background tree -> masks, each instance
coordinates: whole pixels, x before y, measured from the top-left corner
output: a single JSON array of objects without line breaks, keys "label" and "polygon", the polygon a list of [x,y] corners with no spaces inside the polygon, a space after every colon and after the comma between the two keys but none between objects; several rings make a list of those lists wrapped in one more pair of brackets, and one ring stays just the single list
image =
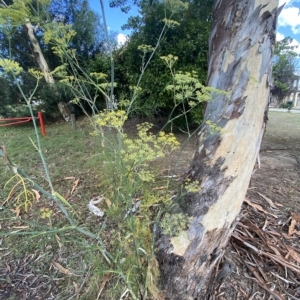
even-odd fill
[{"label": "background tree", "polygon": [[157,245],[158,249],[157,258],[160,263],[165,299],[204,299],[206,295],[203,291],[204,285],[210,276],[215,265],[224,254],[226,245],[235,225],[235,221],[239,212],[244,199],[259,150],[265,126],[265,115],[268,109],[269,95],[272,79],[272,59],[275,42],[277,17],[279,12],[278,1],[255,1],[239,0],[229,1],[215,0],[214,5],[213,24],[210,39],[209,64],[207,84],[215,88],[227,91],[228,95],[214,95],[213,100],[209,102],[205,114],[205,121],[198,135],[198,146],[186,178],[191,182],[196,182],[199,188],[198,192],[192,193],[181,201],[175,201],[171,214],[184,214],[189,221],[187,228],[182,229],[177,237],[172,237],[163,234],[158,237]]},{"label": "background tree", "polygon": [[[43,109],[52,114],[57,103],[62,101],[66,102],[72,99],[71,95],[57,83],[54,84],[54,79],[50,71],[52,71],[62,63],[60,59],[54,52],[52,46],[46,43],[44,39],[45,33],[47,29],[51,28],[51,24],[63,24],[68,25],[78,30],[70,45],[77,53],[77,58],[82,63],[94,57],[96,53],[103,52],[103,35],[101,35],[101,29],[100,18],[93,12],[89,9],[87,0],[43,1],[33,1],[29,0],[23,1],[8,1],[4,0],[1,2],[0,15],[1,22],[0,38],[1,54],[2,58],[11,58],[18,62],[22,67],[24,71],[20,78],[25,95],[31,92],[34,79],[30,80],[27,74],[28,69],[33,68],[39,68],[44,74],[44,81],[41,81],[36,97],[43,100]],[[10,85],[11,88],[16,89],[16,87]]]},{"label": "background tree", "polygon": [[279,106],[285,98],[290,94],[293,87],[294,82],[296,73],[298,68],[298,54],[294,51],[295,47],[291,45],[293,38],[287,37],[282,40],[277,42],[276,41],[273,71],[274,87],[272,91],[273,95],[276,99]]},{"label": "background tree", "polygon": [[[122,97],[122,94],[129,94],[128,87],[136,84],[140,75],[144,64],[152,53],[147,53],[143,59],[143,52],[137,48],[142,45],[148,45],[154,47],[158,39],[165,24],[163,20],[166,16],[171,17],[174,22],[163,35],[159,46],[150,63],[144,73],[141,82],[142,91],[136,104],[136,113],[141,114],[147,113],[151,116],[158,111],[163,112],[168,115],[173,107],[173,95],[167,92],[165,88],[172,82],[172,76],[163,61],[160,57],[170,54],[178,56],[178,60],[175,66],[175,71],[196,71],[201,82],[206,83],[207,71],[208,40],[211,24],[212,7],[213,1],[209,0],[202,1],[198,0],[192,1],[186,1],[183,3],[188,4],[188,9],[175,11],[176,1],[154,1],[140,1],[136,3],[140,9],[140,16],[130,17],[123,29],[129,29],[133,31],[127,44],[115,53],[116,69],[116,80],[118,84],[117,93],[117,98]],[[123,1],[115,1],[110,4],[115,7],[118,6],[124,11],[128,11],[127,2]],[[191,123],[201,123],[201,108],[199,108],[198,113],[193,117],[189,115]]]},{"label": "background tree", "polygon": [[14,117],[13,110],[11,105],[13,105],[21,103],[22,101],[19,94],[18,94],[14,84],[14,80],[9,76],[1,77],[0,78],[0,83],[1,87],[0,92],[0,116],[3,117]]},{"label": "background tree", "polygon": [[72,41],[70,47],[75,48],[77,54],[82,61],[93,58],[97,54],[103,52],[105,45],[105,37],[103,29],[103,26],[100,21],[100,16],[98,15],[90,9],[89,4],[87,0],[53,0],[49,9],[50,18],[54,21],[61,22],[64,24],[71,24],[73,29],[77,32]]}]

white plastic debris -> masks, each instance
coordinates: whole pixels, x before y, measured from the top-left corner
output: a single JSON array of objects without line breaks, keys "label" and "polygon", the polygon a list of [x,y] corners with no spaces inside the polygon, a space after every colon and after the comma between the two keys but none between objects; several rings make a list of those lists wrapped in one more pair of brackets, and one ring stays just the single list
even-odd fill
[{"label": "white plastic debris", "polygon": [[98,204],[105,198],[103,197],[98,196],[98,197],[91,199],[88,205],[88,208],[94,215],[102,217],[104,214],[104,212],[98,208],[95,204]]},{"label": "white plastic debris", "polygon": [[125,215],[124,220],[129,214],[134,213],[138,210],[138,209],[141,203],[141,200],[140,200],[136,202],[130,210],[129,209]]}]

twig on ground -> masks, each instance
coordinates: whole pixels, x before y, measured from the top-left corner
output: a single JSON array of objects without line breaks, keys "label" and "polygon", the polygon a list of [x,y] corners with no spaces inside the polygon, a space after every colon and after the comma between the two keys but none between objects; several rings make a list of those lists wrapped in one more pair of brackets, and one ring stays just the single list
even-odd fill
[{"label": "twig on ground", "polygon": [[241,260],[246,267],[255,277],[256,278],[250,277],[248,278],[250,278],[266,291],[276,299],[279,300],[286,300],[280,296],[282,295],[279,295],[275,292],[269,289],[266,285],[262,278],[258,275],[257,271],[252,267],[250,267],[241,257]]}]

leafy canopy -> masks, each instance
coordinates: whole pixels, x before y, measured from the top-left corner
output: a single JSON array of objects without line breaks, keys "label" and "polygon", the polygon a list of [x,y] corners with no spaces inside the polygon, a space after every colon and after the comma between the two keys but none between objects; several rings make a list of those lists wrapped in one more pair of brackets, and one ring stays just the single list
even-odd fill
[{"label": "leafy canopy", "polygon": [[278,99],[279,105],[283,101],[285,97],[289,95],[293,86],[294,81],[296,77],[295,75],[297,71],[298,67],[298,59],[299,55],[294,51],[296,47],[291,45],[293,38],[287,37],[282,40],[277,42],[276,42],[274,55],[273,74],[274,84],[273,95]]}]

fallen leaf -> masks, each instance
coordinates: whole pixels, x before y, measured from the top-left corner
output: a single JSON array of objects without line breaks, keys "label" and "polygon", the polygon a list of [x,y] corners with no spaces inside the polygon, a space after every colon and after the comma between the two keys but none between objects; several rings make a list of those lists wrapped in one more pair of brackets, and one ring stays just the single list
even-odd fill
[{"label": "fallen leaf", "polygon": [[260,252],[260,255],[263,255],[270,258],[275,261],[281,264],[281,265],[286,267],[300,274],[300,267],[297,265],[289,262],[285,260],[281,257],[279,257],[276,255],[270,253]]},{"label": "fallen leaf", "polygon": [[278,216],[271,214],[264,210],[261,206],[250,201],[250,199],[246,198],[245,197],[244,202],[245,202],[256,210],[258,210],[265,213],[266,214],[272,215],[273,217],[278,218]]},{"label": "fallen leaf", "polygon": [[262,230],[265,231],[265,230],[269,223],[270,222],[266,219],[263,227]]},{"label": "fallen leaf", "polygon": [[261,196],[263,199],[267,201],[272,208],[276,208],[276,206],[271,199],[270,199],[262,194],[258,192],[256,193]]},{"label": "fallen leaf", "polygon": [[277,248],[273,246],[269,243],[267,242],[268,245],[270,249],[272,249],[274,253],[278,256],[281,256],[281,254]]},{"label": "fallen leaf", "polygon": [[27,229],[30,227],[28,226],[14,226],[11,228],[18,229]]},{"label": "fallen leaf", "polygon": [[108,207],[109,208],[110,208],[112,204],[110,200],[108,198],[104,198],[105,201]]},{"label": "fallen leaf", "polygon": [[41,196],[40,195],[38,191],[34,189],[32,189],[32,190],[35,195],[36,201],[39,202]]},{"label": "fallen leaf", "polygon": [[292,213],[292,218],[291,223],[289,227],[288,235],[292,235],[295,234],[300,235],[300,231],[299,231],[295,229],[295,225],[296,225],[299,220],[300,222],[300,216]]},{"label": "fallen leaf", "polygon": [[300,222],[300,216],[293,213],[291,215],[293,219]]},{"label": "fallen leaf", "polygon": [[[102,292],[105,286],[111,275],[111,274],[110,272],[106,274],[101,284],[98,294],[97,299],[99,299]],[[110,267],[110,270],[112,270],[112,267]]]},{"label": "fallen leaf", "polygon": [[72,194],[76,188],[78,184],[80,179],[78,177],[78,179],[74,181],[72,190],[71,191],[71,196]]},{"label": "fallen leaf", "polygon": [[291,234],[295,233],[295,226],[297,223],[297,221],[296,220],[292,218],[290,226],[289,225],[288,235],[293,235]]},{"label": "fallen leaf", "polygon": [[299,263],[300,263],[300,257],[299,255],[295,250],[290,247],[288,247],[289,252],[288,253],[285,258],[285,259],[289,259],[287,258],[291,257],[296,261]]},{"label": "fallen leaf", "polygon": [[16,217],[19,217],[20,212],[20,208],[18,207],[14,210],[15,209],[11,209],[10,208],[11,212],[15,213]]},{"label": "fallen leaf", "polygon": [[76,282],[72,281],[74,282],[72,282],[75,289],[75,293],[78,295],[80,290],[79,289],[79,288]]},{"label": "fallen leaf", "polygon": [[165,186],[160,186],[152,189],[155,190],[159,190],[166,189],[169,187]]},{"label": "fallen leaf", "polygon": [[55,233],[55,237],[60,249],[61,249],[63,245],[60,241],[60,239],[58,235],[56,234]]},{"label": "fallen leaf", "polygon": [[296,238],[293,236],[291,236],[283,232],[281,232],[281,234],[285,239],[289,240],[290,239],[294,240]]},{"label": "fallen leaf", "polygon": [[54,261],[52,261],[52,263],[54,266],[54,267],[58,269],[58,271],[65,275],[72,275],[72,273],[67,269],[62,266],[58,263]]}]

